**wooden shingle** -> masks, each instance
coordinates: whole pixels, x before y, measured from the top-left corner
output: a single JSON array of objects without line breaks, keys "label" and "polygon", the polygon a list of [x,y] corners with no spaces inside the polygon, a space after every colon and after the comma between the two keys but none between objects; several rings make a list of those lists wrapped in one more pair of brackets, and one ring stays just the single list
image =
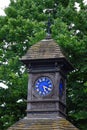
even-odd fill
[{"label": "wooden shingle", "polygon": [[32,60],[41,59],[45,59],[60,58],[64,58],[65,57],[62,52],[58,44],[52,39],[45,39],[41,41],[30,47],[28,51],[25,56],[22,57],[22,60]]},{"label": "wooden shingle", "polygon": [[64,64],[64,68],[68,71],[66,72],[71,71],[74,69],[69,61],[68,61],[59,45],[52,39],[51,38],[49,39],[44,39],[37,43],[33,45],[29,48],[27,52],[20,60],[25,64],[28,66],[28,64],[32,62],[36,62],[37,60],[37,62],[44,61],[44,62],[49,61],[55,61],[59,63]]},{"label": "wooden shingle", "polygon": [[42,119],[33,119],[25,118],[19,121],[7,130],[78,130],[78,128],[77,128],[71,123],[65,119],[60,117],[59,118],[47,119],[48,118]]}]

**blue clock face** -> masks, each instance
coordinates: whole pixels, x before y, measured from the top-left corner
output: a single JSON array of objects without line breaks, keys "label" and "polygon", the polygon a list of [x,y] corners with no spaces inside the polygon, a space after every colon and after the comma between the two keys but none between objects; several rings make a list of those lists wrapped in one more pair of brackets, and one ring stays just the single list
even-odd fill
[{"label": "blue clock face", "polygon": [[60,96],[62,96],[64,91],[64,87],[63,80],[60,80],[59,88],[59,92]]},{"label": "blue clock face", "polygon": [[53,86],[52,81],[47,77],[40,77],[40,79],[39,77],[35,83],[35,89],[39,95],[44,96],[48,95],[52,90]]}]

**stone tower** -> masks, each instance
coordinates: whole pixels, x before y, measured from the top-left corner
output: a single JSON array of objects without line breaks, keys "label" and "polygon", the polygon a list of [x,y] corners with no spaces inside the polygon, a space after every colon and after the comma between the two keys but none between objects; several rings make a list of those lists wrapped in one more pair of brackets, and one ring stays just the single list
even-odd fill
[{"label": "stone tower", "polygon": [[27,107],[27,116],[30,117],[38,117],[42,118],[47,116],[48,117],[55,117],[60,116],[65,117],[66,115],[66,76],[68,72],[73,70],[73,69],[72,65],[71,65],[63,54],[58,44],[52,39],[48,37],[47,38],[41,41],[34,45],[30,48],[29,49],[26,55],[22,57],[21,61],[27,66],[29,74],[28,90]]},{"label": "stone tower", "polygon": [[37,43],[30,47],[26,54],[21,59],[21,60],[26,66],[28,70],[29,76],[28,83],[28,87],[27,106],[27,116],[23,119],[19,121],[7,130],[20,130],[18,129],[25,130],[23,129],[30,130],[76,130],[78,129],[70,123],[70,122],[66,120],[66,81],[67,73],[68,73],[73,70],[73,68],[70,62],[67,60],[60,47],[51,37],[47,36],[46,38]]}]

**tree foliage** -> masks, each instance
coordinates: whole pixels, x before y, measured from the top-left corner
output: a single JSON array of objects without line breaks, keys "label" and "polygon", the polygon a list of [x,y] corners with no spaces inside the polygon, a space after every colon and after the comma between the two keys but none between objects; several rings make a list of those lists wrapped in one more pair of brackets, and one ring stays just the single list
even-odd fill
[{"label": "tree foliage", "polygon": [[87,19],[86,21],[87,15],[87,6],[83,4],[83,0],[77,0],[78,3],[79,1],[80,11],[77,11],[74,5],[76,1],[72,0],[64,0],[66,1],[58,0],[60,1],[52,0],[15,0],[11,0],[10,5],[5,10],[6,16],[0,16],[0,82],[5,84],[8,86],[8,90],[0,87],[0,129],[4,130],[12,124],[21,118],[25,116],[26,105],[27,93],[27,88],[28,74],[27,74],[25,66],[20,62],[19,58],[23,56],[26,52],[29,47],[34,44],[38,41],[44,38],[48,16],[47,14],[43,13],[43,9],[50,8],[54,9],[52,16],[51,16],[53,23],[51,27],[52,31],[52,36],[56,41],[64,50],[65,51],[68,58],[72,63],[75,68],[75,70],[68,75],[67,94],[67,112],[69,120],[71,121],[78,127],[82,130],[86,130],[87,126],[86,124],[87,118],[87,64],[87,27]]}]

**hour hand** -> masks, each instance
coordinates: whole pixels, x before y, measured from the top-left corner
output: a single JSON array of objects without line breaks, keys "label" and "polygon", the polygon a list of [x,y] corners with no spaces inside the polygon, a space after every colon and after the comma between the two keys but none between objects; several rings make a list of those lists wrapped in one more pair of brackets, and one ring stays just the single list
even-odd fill
[{"label": "hour hand", "polygon": [[51,88],[46,87],[48,86],[43,86],[44,91],[46,92],[48,89],[50,92]]},{"label": "hour hand", "polygon": [[44,91],[46,92],[47,90],[47,86],[43,86]]}]

